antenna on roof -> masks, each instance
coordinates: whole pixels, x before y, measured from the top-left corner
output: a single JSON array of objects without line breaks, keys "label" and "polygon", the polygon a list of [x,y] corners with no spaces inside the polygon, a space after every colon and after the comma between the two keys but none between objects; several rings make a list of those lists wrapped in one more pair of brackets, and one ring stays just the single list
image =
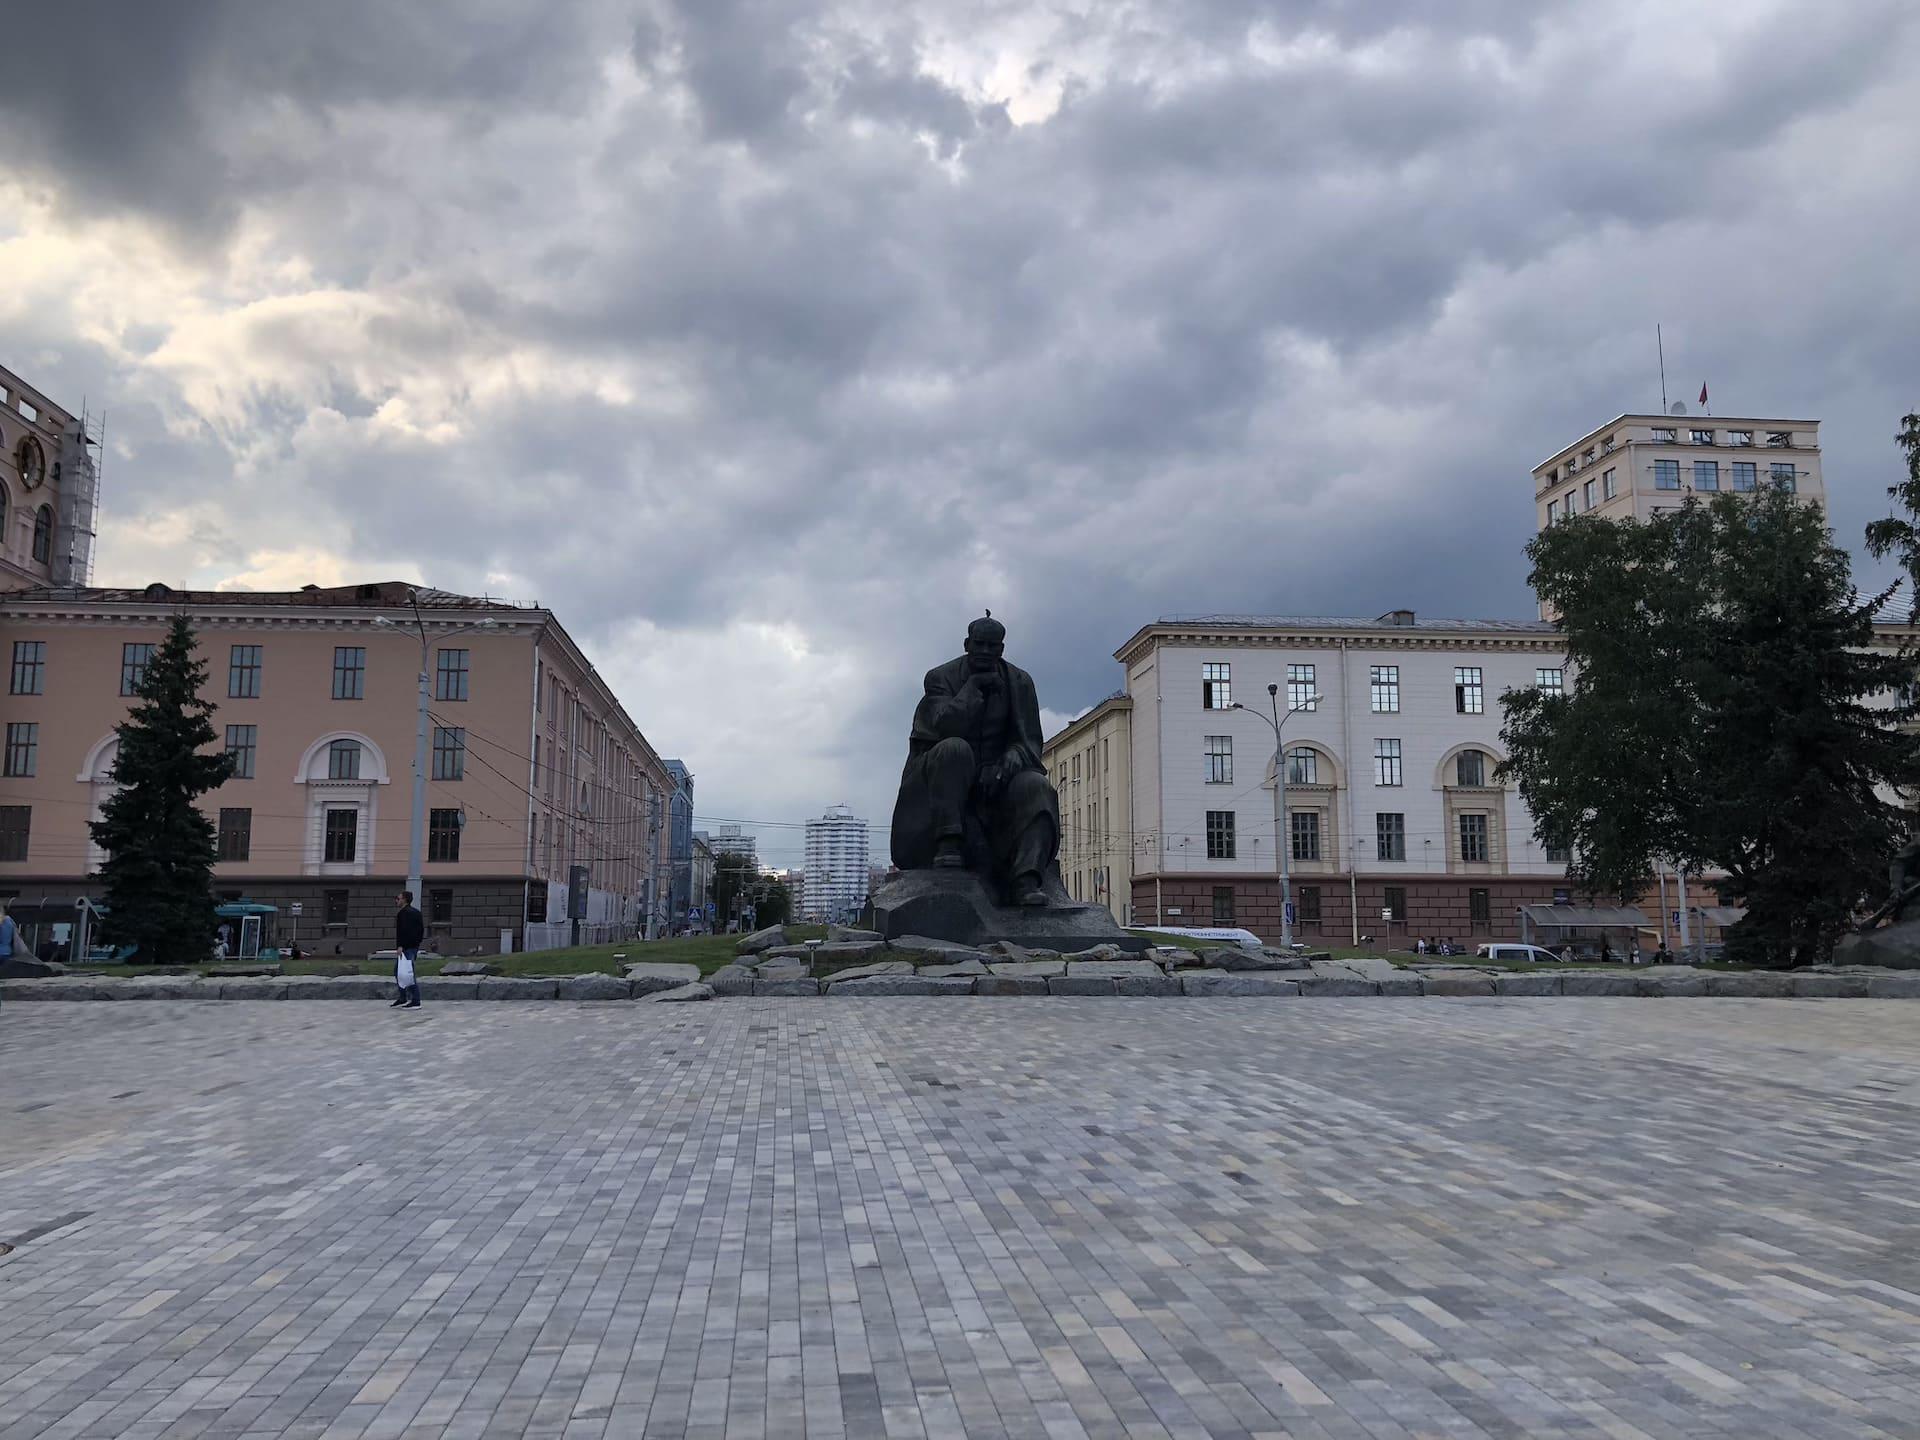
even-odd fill
[{"label": "antenna on roof", "polygon": [[1668,411],[1668,406],[1664,365],[1664,354],[1663,339],[1660,325],[1656,323],[1656,337],[1659,360],[1659,369],[1661,389],[1661,404],[1663,413]]}]

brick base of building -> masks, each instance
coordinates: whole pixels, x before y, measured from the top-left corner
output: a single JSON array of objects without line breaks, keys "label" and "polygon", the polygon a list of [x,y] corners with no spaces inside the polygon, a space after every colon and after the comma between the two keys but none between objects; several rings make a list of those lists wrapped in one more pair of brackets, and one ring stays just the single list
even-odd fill
[{"label": "brick base of building", "polygon": [[[1566,879],[1549,876],[1479,875],[1355,876],[1310,874],[1291,880],[1298,920],[1295,941],[1346,947],[1354,942],[1353,901],[1358,900],[1358,934],[1388,946],[1410,946],[1417,937],[1468,943],[1520,940],[1519,906],[1566,902]],[[1173,874],[1133,878],[1133,924],[1148,927],[1157,923],[1180,928],[1232,925],[1250,930],[1267,943],[1278,943],[1281,933],[1280,887],[1276,877]],[[1405,913],[1383,921],[1389,887],[1405,892]]]}]

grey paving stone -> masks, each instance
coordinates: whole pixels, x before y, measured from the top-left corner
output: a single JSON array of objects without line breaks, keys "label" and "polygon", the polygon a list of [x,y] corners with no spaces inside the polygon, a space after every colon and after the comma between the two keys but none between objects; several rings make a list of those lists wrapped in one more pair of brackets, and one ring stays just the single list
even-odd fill
[{"label": "grey paving stone", "polygon": [[629,981],[602,974],[588,974],[574,976],[556,977],[556,999],[575,1001],[605,1001],[630,999],[633,992]]},{"label": "grey paving stone", "polygon": [[1904,1211],[1920,1104],[1920,1031],[1911,1006],[1864,1000],[1610,1005],[1549,997],[1472,1005],[1353,1002],[1120,1005],[1064,997],[944,1007],[917,996],[847,1005],[749,997],[721,1005],[455,1005],[410,1015],[344,1005],[0,1005],[0,1242],[0,1427],[11,1440],[544,1436],[1295,1437],[1299,1440],[1529,1440],[1535,1436],[1906,1440],[1920,1407],[1913,1357],[1920,1293]]},{"label": "grey paving stone", "polygon": [[1217,997],[1273,995],[1296,996],[1301,994],[1297,976],[1278,972],[1239,972],[1235,973],[1200,971],[1181,974],[1177,979],[1185,995],[1200,997]]}]

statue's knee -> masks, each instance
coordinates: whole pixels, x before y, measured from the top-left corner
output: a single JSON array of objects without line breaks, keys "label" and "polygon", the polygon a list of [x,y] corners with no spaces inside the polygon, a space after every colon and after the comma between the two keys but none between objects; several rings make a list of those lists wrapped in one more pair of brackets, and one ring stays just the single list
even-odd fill
[{"label": "statue's knee", "polygon": [[1007,787],[1008,794],[1023,799],[1042,797],[1049,791],[1050,786],[1044,772],[1028,770],[1020,772],[1009,780]]},{"label": "statue's knee", "polygon": [[950,737],[938,741],[928,753],[929,764],[941,770],[955,770],[964,768],[970,772],[974,762],[971,745],[965,739]]}]

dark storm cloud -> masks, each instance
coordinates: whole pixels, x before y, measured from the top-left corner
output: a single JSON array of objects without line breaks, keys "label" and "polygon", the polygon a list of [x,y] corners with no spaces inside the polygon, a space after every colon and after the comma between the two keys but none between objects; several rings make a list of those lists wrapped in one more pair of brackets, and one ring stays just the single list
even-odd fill
[{"label": "dark storm cloud", "polygon": [[412,565],[447,587],[501,588],[557,606],[663,747],[689,751],[711,813],[786,817],[847,797],[878,818],[919,673],[955,650],[965,617],[991,604],[1054,712],[1074,711],[1115,687],[1110,649],[1146,619],[1175,610],[1526,614],[1527,469],[1554,445],[1619,411],[1655,403],[1651,326],[1665,322],[1678,395],[1711,370],[1715,394],[1752,409],[1824,413],[1835,524],[1847,540],[1878,501],[1892,418],[1911,403],[1920,295],[1898,248],[1916,210],[1916,21],[1901,4],[1661,6],[1183,0],[1054,12],[1029,4],[663,0],[645,5],[193,4],[43,10],[9,46],[55,57],[0,94],[0,136],[57,218],[149,217],[206,279],[190,321],[137,311],[66,325],[55,296],[19,332],[55,382],[121,397],[136,457],[112,471],[124,514],[181,511],[228,474],[228,510],[192,519],[200,563],[238,571],[261,546],[324,542],[368,574]]}]

